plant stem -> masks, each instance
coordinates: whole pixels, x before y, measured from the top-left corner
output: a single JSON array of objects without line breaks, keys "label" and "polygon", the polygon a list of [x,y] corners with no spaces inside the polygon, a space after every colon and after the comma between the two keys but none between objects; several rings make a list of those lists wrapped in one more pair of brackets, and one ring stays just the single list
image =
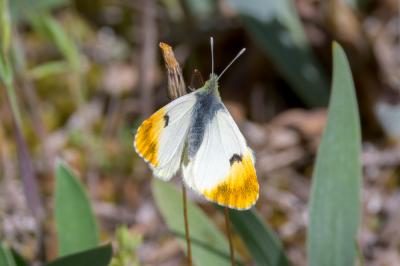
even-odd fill
[{"label": "plant stem", "polygon": [[[165,63],[168,73],[168,94],[172,101],[173,100],[186,94],[186,89],[185,84],[180,66],[175,57],[173,52],[172,47],[165,43],[160,43],[160,47],[163,53]],[[191,266],[192,264],[191,243],[190,239],[189,224],[187,210],[187,199],[186,188],[183,182],[182,183],[183,209],[185,230],[185,234],[187,246],[187,251],[188,265]]]},{"label": "plant stem", "polygon": [[187,197],[186,188],[184,184],[185,183],[182,183],[182,187],[183,203],[184,225],[185,223],[185,234],[187,246],[187,249],[188,265],[191,266],[192,264],[191,245],[189,228],[189,224],[187,212]]},{"label": "plant stem", "polygon": [[229,209],[226,207],[224,207],[224,212],[226,228],[229,242],[230,253],[231,263],[232,266],[235,266],[234,250],[233,245],[232,236],[230,228],[229,213]]}]

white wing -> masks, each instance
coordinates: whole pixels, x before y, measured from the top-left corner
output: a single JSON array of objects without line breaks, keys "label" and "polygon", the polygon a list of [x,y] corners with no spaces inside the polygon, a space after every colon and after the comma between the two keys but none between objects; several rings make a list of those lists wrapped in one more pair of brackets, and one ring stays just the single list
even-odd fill
[{"label": "white wing", "polygon": [[187,185],[204,196],[208,199],[221,205],[237,209],[248,209],[255,203],[258,198],[259,187],[254,166],[254,160],[252,152],[247,146],[246,141],[226,108],[223,108],[217,112],[211,122],[207,124],[203,139],[199,149],[193,158],[189,158],[189,163],[183,166],[183,171],[184,179]]},{"label": "white wing", "polygon": [[192,110],[196,100],[195,95],[192,93],[181,97],[173,101],[153,114],[149,119],[145,120],[139,128],[135,137],[134,147],[136,151],[151,167],[155,176],[164,180],[169,180],[178,170],[180,166],[182,154],[190,123]]}]

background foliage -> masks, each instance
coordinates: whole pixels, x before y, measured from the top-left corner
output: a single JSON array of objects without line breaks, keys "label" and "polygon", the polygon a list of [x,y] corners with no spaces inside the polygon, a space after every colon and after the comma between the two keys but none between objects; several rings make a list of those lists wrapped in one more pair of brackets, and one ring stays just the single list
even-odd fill
[{"label": "background foliage", "polygon": [[[399,4],[397,0],[286,0],[282,1],[196,0],[40,0],[34,1],[0,0],[0,265],[27,265],[34,262],[52,265],[109,265],[176,265],[185,263],[184,249],[180,244],[183,230],[180,212],[179,177],[169,184],[153,182],[148,168],[134,152],[132,146],[133,136],[140,122],[168,101],[166,71],[157,45],[161,41],[171,44],[182,67],[187,85],[196,88],[191,79],[194,69],[198,68],[206,80],[210,71],[209,37],[214,36],[217,74],[243,46],[248,51],[221,79],[221,96],[256,154],[260,197],[255,209],[249,212],[231,212],[235,246],[240,263],[246,265],[354,265],[355,261],[365,261],[365,265],[397,265],[399,258],[400,232],[398,226],[400,139],[399,44]],[[229,263],[223,215],[218,209],[191,193],[190,218],[194,237],[195,263],[206,266],[210,260],[225,265]],[[111,253],[110,241],[114,246],[113,257]],[[334,39],[338,42],[331,52]]]}]

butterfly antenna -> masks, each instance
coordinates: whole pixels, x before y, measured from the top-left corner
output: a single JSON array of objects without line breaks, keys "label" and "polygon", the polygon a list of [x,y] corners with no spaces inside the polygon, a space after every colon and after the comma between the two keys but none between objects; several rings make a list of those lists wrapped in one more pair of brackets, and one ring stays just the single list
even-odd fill
[{"label": "butterfly antenna", "polygon": [[210,37],[210,41],[211,55],[211,65],[212,63],[211,68],[212,72],[210,73],[214,74],[214,42],[213,37]]},{"label": "butterfly antenna", "polygon": [[233,59],[225,68],[218,77],[217,81],[218,80],[220,79],[220,78],[233,63],[246,51],[246,48],[244,48],[239,51],[239,52]]}]

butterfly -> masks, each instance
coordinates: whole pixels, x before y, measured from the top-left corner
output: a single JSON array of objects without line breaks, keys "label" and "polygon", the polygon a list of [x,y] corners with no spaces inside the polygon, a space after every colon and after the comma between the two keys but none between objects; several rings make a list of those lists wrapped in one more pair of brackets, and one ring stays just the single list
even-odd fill
[{"label": "butterfly", "polygon": [[148,164],[152,170],[154,176],[166,181],[170,179],[181,169],[184,182],[187,186],[207,199],[222,206],[240,210],[250,209],[258,199],[259,191],[259,186],[254,165],[255,159],[253,152],[248,146],[244,137],[221,99],[218,89],[218,80],[229,67],[246,49],[241,50],[219,76],[214,73],[213,41],[211,37],[212,71],[209,79],[204,86],[193,92],[180,97],[161,108],[141,124],[137,131],[134,142],[134,147],[136,151]]}]

